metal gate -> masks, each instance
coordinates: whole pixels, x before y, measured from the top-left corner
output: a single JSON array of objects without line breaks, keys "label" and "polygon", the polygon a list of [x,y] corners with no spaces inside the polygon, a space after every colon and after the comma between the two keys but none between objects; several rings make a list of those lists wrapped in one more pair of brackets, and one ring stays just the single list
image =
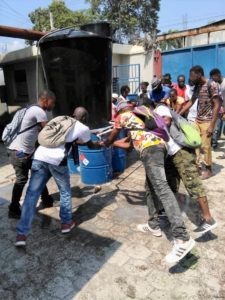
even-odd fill
[{"label": "metal gate", "polygon": [[162,70],[163,74],[167,72],[171,74],[173,81],[176,81],[177,76],[180,74],[185,74],[188,80],[190,68],[194,65],[200,65],[203,67],[206,77],[208,77],[210,70],[216,67],[220,69],[224,74],[225,64],[225,43],[218,43],[220,44],[215,44],[200,46],[196,46],[188,48],[172,50],[173,51],[166,51],[162,53]]},{"label": "metal gate", "polygon": [[140,64],[122,64],[124,65],[119,65],[113,66],[113,84],[112,89],[114,93],[116,93],[120,94],[120,90],[121,86],[126,85],[130,86],[130,93],[135,93],[139,90],[140,82]]}]

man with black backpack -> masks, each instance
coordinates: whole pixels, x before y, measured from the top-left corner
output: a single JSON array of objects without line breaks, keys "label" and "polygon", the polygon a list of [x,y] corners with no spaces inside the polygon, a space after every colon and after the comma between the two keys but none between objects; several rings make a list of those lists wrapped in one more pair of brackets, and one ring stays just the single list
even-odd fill
[{"label": "man with black backpack", "polygon": [[[37,104],[31,105],[17,112],[12,121],[5,129],[3,133],[3,139],[7,146],[9,159],[14,168],[16,176],[16,181],[13,187],[11,203],[10,202],[8,216],[11,218],[20,218],[21,212],[20,201],[23,190],[28,180],[28,176],[32,161],[31,158],[35,150],[35,148],[39,131],[45,126],[48,121],[46,111],[50,111],[54,108],[55,102],[55,97],[54,93],[48,90],[44,90],[39,96]],[[49,196],[46,186],[42,194],[42,202],[44,207],[50,207],[53,203],[51,196]]]}]

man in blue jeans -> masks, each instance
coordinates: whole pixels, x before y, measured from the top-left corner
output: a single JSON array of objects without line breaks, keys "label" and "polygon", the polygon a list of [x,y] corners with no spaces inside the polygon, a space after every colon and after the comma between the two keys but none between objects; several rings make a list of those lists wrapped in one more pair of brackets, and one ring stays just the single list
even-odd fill
[{"label": "man in blue jeans", "polygon": [[[35,212],[37,203],[43,189],[52,175],[59,189],[60,195],[60,208],[61,230],[62,233],[68,233],[75,227],[75,223],[72,219],[72,213],[71,192],[69,171],[67,165],[67,155],[68,145],[75,141],[81,144],[86,144],[91,148],[98,147],[90,141],[91,135],[88,127],[77,120],[68,133],[66,137],[66,143],[55,148],[50,148],[39,146],[34,154],[34,158],[31,169],[31,176],[22,208],[21,218],[17,226],[17,236],[15,246],[25,246],[27,237],[30,230]],[[78,107],[77,110],[80,114],[83,110],[83,115],[87,116],[87,111],[83,108]],[[75,114],[76,116],[76,109]]]}]

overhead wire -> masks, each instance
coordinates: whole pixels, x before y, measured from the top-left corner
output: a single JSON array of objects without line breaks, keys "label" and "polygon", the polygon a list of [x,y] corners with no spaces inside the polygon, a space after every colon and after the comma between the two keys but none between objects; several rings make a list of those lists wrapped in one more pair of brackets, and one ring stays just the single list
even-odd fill
[{"label": "overhead wire", "polygon": [[10,10],[16,14],[21,16],[27,18],[27,16],[23,14],[20,13],[20,12],[16,10],[8,4],[5,0],[1,0],[1,4],[5,4]]},{"label": "overhead wire", "polygon": [[0,15],[7,17],[7,19],[11,19],[16,20],[23,24],[28,23],[28,22],[31,23],[30,19],[28,18],[23,18],[15,14],[11,13],[11,11],[6,8],[1,6],[2,5],[0,2]]},{"label": "overhead wire", "polygon": [[[225,17],[225,12],[224,14],[208,17],[201,18],[189,20],[188,19],[188,23],[196,23],[200,21],[206,20],[207,18],[207,22],[211,21],[208,19],[218,18],[221,17]],[[179,23],[168,24],[158,26],[161,28],[165,28],[167,27],[171,29],[171,27],[176,26],[184,25],[183,24],[183,22],[179,22]],[[214,20],[210,20],[213,21],[217,22]],[[207,25],[206,23],[205,25]]]}]

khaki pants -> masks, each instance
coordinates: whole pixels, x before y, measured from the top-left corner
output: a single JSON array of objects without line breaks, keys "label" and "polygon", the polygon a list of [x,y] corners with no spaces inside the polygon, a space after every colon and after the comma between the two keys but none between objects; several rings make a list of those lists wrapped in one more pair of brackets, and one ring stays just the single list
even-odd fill
[{"label": "khaki pants", "polygon": [[206,166],[211,166],[212,164],[212,160],[211,141],[212,136],[208,137],[207,135],[207,131],[211,123],[212,122],[207,122],[201,123],[197,121],[194,124],[194,125],[200,133],[202,140],[202,142],[201,149],[200,148],[196,149],[196,163],[198,167],[200,164],[200,151],[202,149],[204,153],[204,162]]}]

